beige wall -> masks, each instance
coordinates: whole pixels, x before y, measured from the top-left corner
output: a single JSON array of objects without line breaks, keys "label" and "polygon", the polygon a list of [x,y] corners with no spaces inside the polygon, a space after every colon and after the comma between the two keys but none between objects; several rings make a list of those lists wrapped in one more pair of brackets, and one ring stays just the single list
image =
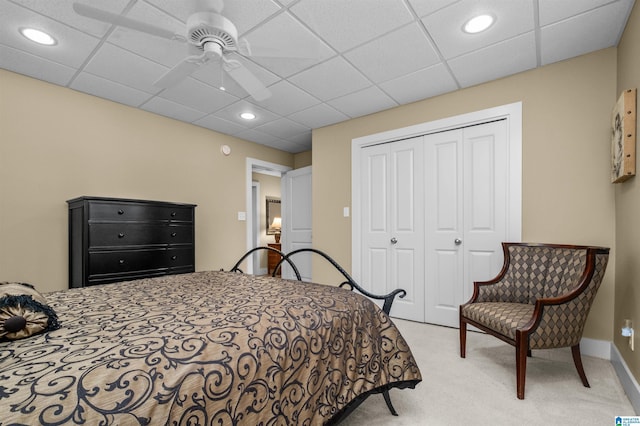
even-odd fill
[{"label": "beige wall", "polygon": [[[520,101],[523,107],[523,239],[529,241],[603,245],[614,249],[614,190],[609,181],[609,116],[616,97],[616,48],[605,50],[477,86],[313,131],[313,213],[314,247],[331,253],[349,271],[351,264],[351,219],[342,217],[343,207],[351,205],[351,139],[361,136]],[[587,324],[585,336],[596,339],[613,340],[614,277],[616,268],[610,267],[607,272]],[[313,264],[315,281],[335,283],[335,275],[320,261]],[[615,249],[610,259],[615,260]]]},{"label": "beige wall", "polygon": [[306,151],[294,155],[294,169],[310,166],[312,165],[312,151]]},{"label": "beige wall", "polygon": [[[66,200],[83,195],[133,198],[196,203],[196,270],[230,268],[246,250],[245,223],[237,220],[237,211],[245,211],[246,157],[293,167],[293,155],[67,89],[6,71],[0,70],[0,220],[0,280],[13,280],[33,283],[41,291],[61,290],[68,286],[68,237]],[[232,153],[228,157],[221,154],[220,148],[224,143],[232,147]]]},{"label": "beige wall", "polygon": [[[640,357],[636,351],[640,351],[640,287],[640,228],[637,223],[640,216],[640,182],[637,176],[621,184],[615,184],[616,228],[616,278],[614,318],[614,342],[637,381],[640,381]],[[626,89],[635,88],[640,88],[640,6],[636,3],[633,10],[618,48],[618,73],[617,96]],[[622,337],[619,331],[622,326],[623,319],[632,319],[636,330],[635,345],[635,353],[631,352],[628,345],[628,338]],[[640,123],[636,122],[636,129],[640,130]]]}]

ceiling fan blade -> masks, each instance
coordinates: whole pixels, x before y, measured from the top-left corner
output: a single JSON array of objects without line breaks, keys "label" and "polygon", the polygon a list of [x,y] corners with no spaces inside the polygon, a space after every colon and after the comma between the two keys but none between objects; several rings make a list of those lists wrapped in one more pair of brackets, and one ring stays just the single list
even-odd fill
[{"label": "ceiling fan blade", "polygon": [[261,101],[270,97],[271,93],[265,85],[241,63],[236,60],[225,60],[223,66],[225,71],[250,95],[257,101]]},{"label": "ceiling fan blade", "polygon": [[135,30],[159,37],[169,39],[174,39],[184,41],[184,37],[180,35],[156,26],[148,24],[144,22],[132,19],[116,14],[87,5],[79,3],[74,3],[73,6],[74,11],[80,15],[115,25]]},{"label": "ceiling fan blade", "polygon": [[173,86],[191,74],[203,64],[207,61],[206,54],[195,56],[189,56],[169,70],[156,81],[153,83],[155,87],[166,88],[165,89]]}]

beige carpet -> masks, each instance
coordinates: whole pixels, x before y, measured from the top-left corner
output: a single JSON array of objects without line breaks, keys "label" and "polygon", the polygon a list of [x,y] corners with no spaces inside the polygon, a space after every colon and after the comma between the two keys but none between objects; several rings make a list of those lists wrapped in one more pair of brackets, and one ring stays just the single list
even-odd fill
[{"label": "beige carpet", "polygon": [[372,395],[343,422],[343,426],[411,425],[615,425],[614,416],[636,415],[609,361],[583,356],[583,364],[591,388],[583,387],[573,363],[570,349],[533,351],[533,357],[528,359],[525,400],[517,400],[515,385],[515,349],[494,337],[475,332],[468,333],[466,359],[459,358],[459,330],[401,320],[394,320],[412,349],[422,372],[423,380],[415,389],[391,390],[391,397],[399,416],[391,416],[381,395]]}]

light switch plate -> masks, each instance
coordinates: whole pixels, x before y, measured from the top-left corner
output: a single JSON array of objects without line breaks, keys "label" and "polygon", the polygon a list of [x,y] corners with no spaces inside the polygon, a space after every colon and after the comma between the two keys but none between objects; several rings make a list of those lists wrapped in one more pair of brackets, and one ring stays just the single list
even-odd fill
[{"label": "light switch plate", "polygon": [[246,221],[246,212],[242,211],[239,211],[237,214],[238,221]]}]

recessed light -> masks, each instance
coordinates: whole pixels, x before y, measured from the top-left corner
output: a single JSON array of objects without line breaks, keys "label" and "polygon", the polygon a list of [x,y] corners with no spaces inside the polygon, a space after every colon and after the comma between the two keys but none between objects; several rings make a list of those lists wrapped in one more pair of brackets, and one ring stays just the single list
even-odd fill
[{"label": "recessed light", "polygon": [[254,114],[250,112],[245,112],[241,114],[240,113],[240,117],[246,120],[252,120],[256,118],[255,114]]},{"label": "recessed light", "polygon": [[21,34],[28,39],[36,43],[49,46],[56,44],[56,40],[50,35],[40,30],[35,29],[31,28],[23,28],[19,30]]},{"label": "recessed light", "polygon": [[482,14],[484,15],[479,15],[467,21],[463,27],[463,31],[467,33],[474,34],[484,31],[491,27],[495,21],[494,17],[488,14]]}]

